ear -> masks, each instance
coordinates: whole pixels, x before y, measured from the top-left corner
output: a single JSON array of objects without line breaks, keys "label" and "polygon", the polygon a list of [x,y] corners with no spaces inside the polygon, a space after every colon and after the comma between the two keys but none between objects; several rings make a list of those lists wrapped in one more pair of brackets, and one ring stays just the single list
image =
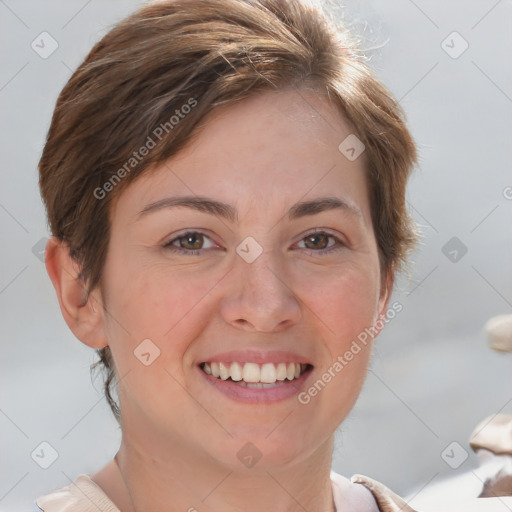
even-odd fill
[{"label": "ear", "polygon": [[108,345],[104,327],[103,306],[100,298],[94,296],[92,292],[88,300],[84,282],[79,277],[79,268],[76,261],[71,258],[68,245],[55,237],[51,237],[47,244],[45,254],[45,265],[58,297],[60,308],[65,321],[76,337],[85,344],[93,348],[102,348]]},{"label": "ear", "polygon": [[376,338],[384,326],[390,298],[393,287],[395,277],[393,268],[390,268],[385,275],[382,276],[378,304],[378,315],[374,322],[374,328],[376,332],[375,336]]}]

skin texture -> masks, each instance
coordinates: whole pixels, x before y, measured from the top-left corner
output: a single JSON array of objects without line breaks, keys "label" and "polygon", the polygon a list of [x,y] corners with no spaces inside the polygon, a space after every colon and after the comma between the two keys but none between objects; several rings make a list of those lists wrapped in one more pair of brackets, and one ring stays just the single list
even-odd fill
[{"label": "skin texture", "polygon": [[[364,384],[372,349],[371,341],[306,405],[299,403],[296,396],[271,404],[244,404],[228,398],[203,380],[196,365],[217,353],[238,349],[285,350],[305,357],[315,366],[307,384],[314,384],[365,328],[371,327],[386,309],[392,279],[382,279],[370,212],[365,174],[365,154],[350,162],[337,147],[353,130],[326,99],[307,91],[266,92],[213,112],[192,144],[175,157],[132,182],[113,205],[111,237],[101,292],[98,288],[84,305],[84,292],[76,277],[78,270],[64,246],[52,237],[47,248],[47,269],[55,287],[64,318],[78,339],[94,348],[110,345],[118,373],[123,432],[118,458],[122,476],[113,461],[92,477],[124,512],[150,510],[259,511],[334,510],[329,477],[335,430],[350,412]],[[144,206],[168,196],[207,196],[230,204],[238,210],[238,220],[233,222],[183,207],[162,209],[137,218]],[[360,211],[360,216],[345,210],[331,210],[290,221],[285,214],[294,203],[328,196],[340,198]],[[160,350],[160,356],[146,367],[133,354],[138,345],[148,337]],[[264,250],[256,260],[249,264],[235,252],[238,245],[250,235]],[[243,466],[236,454],[247,442],[252,442],[263,456],[252,468]],[[177,254],[162,246],[174,239],[173,246],[188,251],[198,247],[200,255]],[[187,230],[199,230],[198,241],[175,240]],[[339,239],[323,237],[312,241],[307,235],[318,228]],[[326,251],[335,244],[340,250]]]}]

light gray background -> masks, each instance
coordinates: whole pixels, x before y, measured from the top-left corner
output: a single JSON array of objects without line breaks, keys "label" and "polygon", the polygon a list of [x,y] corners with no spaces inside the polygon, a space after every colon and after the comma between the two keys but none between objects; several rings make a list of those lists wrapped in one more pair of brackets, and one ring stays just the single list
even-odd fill
[{"label": "light gray background", "polygon": [[[483,327],[489,317],[510,311],[512,305],[511,198],[512,59],[512,3],[508,1],[389,0],[385,1],[345,1],[345,15],[364,36],[367,47],[386,44],[372,55],[371,65],[404,106],[419,148],[421,162],[410,183],[408,198],[414,217],[422,227],[423,239],[413,258],[413,282],[402,279],[393,297],[405,307],[377,339],[372,368],[357,405],[342,426],[336,445],[334,469],[347,476],[360,472],[385,483],[402,496],[424,490],[435,483],[477,466],[468,444],[469,435],[480,420],[498,411],[512,413],[512,354],[494,354],[486,345]],[[90,48],[112,25],[142,3],[135,1],[44,1],[0,0],[1,63],[0,104],[2,111],[0,217],[3,249],[0,256],[1,357],[0,420],[0,511],[24,510],[39,495],[69,484],[80,473],[93,473],[115,455],[120,438],[119,430],[103,398],[101,378],[92,385],[88,368],[96,354],[73,337],[62,318],[55,294],[43,264],[31,250],[48,232],[38,189],[37,164],[57,95]],[[451,469],[440,456],[444,449],[455,440],[471,454],[457,470]],[[42,31],[48,31],[60,46],[48,59],[41,59],[30,44]],[[46,471],[36,464],[30,454],[45,440],[60,454]],[[440,45],[455,30],[470,44],[467,50],[455,60]],[[444,255],[441,248],[455,235],[469,249],[455,264]],[[463,42],[452,38],[446,41],[456,51]]]}]

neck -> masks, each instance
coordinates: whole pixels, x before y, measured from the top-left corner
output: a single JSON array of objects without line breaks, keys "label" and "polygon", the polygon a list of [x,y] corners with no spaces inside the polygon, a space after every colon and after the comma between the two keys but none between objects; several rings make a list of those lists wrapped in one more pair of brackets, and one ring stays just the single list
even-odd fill
[{"label": "neck", "polygon": [[250,468],[224,466],[201,453],[195,453],[178,443],[169,450],[151,451],[148,446],[126,441],[123,432],[123,441],[116,457],[117,482],[123,482],[123,489],[117,497],[117,503],[124,503],[123,512],[139,512],[147,510],[189,511],[210,510],[257,512],[268,510],[275,512],[302,512],[306,510],[315,510],[323,512],[333,512],[334,508],[330,478],[333,437],[329,439],[319,450],[308,457],[282,467],[271,467],[259,463]]}]

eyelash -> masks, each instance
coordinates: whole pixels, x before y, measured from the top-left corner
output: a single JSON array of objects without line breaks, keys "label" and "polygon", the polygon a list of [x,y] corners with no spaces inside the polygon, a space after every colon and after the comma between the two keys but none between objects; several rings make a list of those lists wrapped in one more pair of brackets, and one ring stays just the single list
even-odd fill
[{"label": "eyelash", "polygon": [[[320,256],[346,248],[346,244],[337,237],[325,231],[318,230],[306,234],[300,241],[301,242],[308,237],[314,235],[327,235],[327,237],[335,240],[338,245],[331,246],[330,248],[317,250],[309,249],[305,249],[309,254],[313,254],[317,256]],[[176,247],[172,245],[175,242],[192,234],[200,234],[209,239],[209,237],[200,231],[188,231],[173,239],[166,243],[163,247],[172,252],[189,256],[201,255],[201,252],[207,249],[192,250]]]}]

